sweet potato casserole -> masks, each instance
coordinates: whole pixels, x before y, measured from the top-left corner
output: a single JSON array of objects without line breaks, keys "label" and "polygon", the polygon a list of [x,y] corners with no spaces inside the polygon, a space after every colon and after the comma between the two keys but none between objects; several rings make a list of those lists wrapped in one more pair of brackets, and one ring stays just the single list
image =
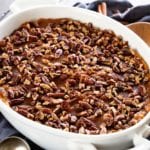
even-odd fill
[{"label": "sweet potato casserole", "polygon": [[121,36],[117,36],[113,31],[100,29],[94,26],[90,23],[86,24],[75,20],[65,19],[40,19],[35,21],[27,22],[23,24],[9,36],[3,38],[0,42],[0,93],[1,99],[17,112],[26,117],[37,122],[56,128],[71,132],[87,134],[101,134],[114,132],[128,128],[141,120],[150,110],[150,73],[147,65],[138,53],[138,52],[129,46],[128,42],[123,40]]}]

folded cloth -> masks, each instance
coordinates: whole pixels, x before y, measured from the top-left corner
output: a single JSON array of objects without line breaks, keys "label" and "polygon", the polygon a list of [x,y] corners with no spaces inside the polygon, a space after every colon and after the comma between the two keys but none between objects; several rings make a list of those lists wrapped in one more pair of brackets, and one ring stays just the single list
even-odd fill
[{"label": "folded cloth", "polygon": [[101,3],[105,2],[107,6],[107,15],[114,19],[118,20],[118,21],[131,23],[140,21],[149,22],[150,22],[150,4],[148,5],[144,5],[133,7],[131,3],[129,1],[125,0],[99,0],[89,3],[81,3],[79,2],[73,5],[74,7],[78,7],[87,9],[92,10],[97,12],[98,10],[98,5],[103,4]]},{"label": "folded cloth", "polygon": [[0,113],[0,141],[4,139],[9,136],[16,134],[17,132],[4,118]]}]

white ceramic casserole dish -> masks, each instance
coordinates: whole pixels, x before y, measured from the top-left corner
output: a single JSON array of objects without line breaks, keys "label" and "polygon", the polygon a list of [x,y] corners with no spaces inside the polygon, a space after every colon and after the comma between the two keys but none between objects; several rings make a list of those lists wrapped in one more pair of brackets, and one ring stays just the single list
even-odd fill
[{"label": "white ceramic casserole dish", "polygon": [[[150,150],[150,141],[146,140],[143,136],[147,136],[150,132],[150,128],[148,124],[150,123],[150,112],[137,124],[125,130],[114,133],[103,135],[87,135],[72,133],[49,127],[32,121],[22,116],[14,111],[0,100],[0,111],[11,124],[18,130],[27,137],[37,144],[45,149],[62,150],[82,150],[80,149],[91,150],[101,149],[108,150],[123,150],[129,148],[134,142],[135,148],[133,149],[144,150]],[[107,17],[97,13],[91,11],[78,8],[67,7],[61,6],[39,6],[41,7],[36,7],[25,10],[21,12],[16,13],[10,16],[0,23],[0,39],[8,35],[13,31],[19,27],[24,22],[36,19],[43,18],[70,18],[82,21],[83,22],[92,22],[94,26],[96,26],[105,29],[110,29],[114,31],[117,35],[121,35],[125,40],[129,41],[129,45],[137,50],[147,63],[150,67],[150,49],[136,34],[131,31],[126,27],[115,21]]]}]

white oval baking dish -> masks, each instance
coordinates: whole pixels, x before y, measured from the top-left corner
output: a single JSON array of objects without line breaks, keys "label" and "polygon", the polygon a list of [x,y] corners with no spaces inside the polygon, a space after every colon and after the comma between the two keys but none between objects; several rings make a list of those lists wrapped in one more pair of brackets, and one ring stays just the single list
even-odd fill
[{"label": "white oval baking dish", "polygon": [[[150,150],[150,141],[146,140],[143,136],[147,136],[150,132],[150,128],[148,125],[150,122],[150,112],[137,124],[125,130],[110,134],[102,135],[87,135],[72,133],[49,127],[40,124],[32,121],[22,116],[14,111],[5,104],[0,100],[0,108],[1,112],[10,123],[18,130],[27,137],[37,144],[45,149],[60,150],[94,150],[98,149],[105,150],[122,150],[126,149],[131,146],[132,142],[136,147],[132,149],[141,150]],[[106,29],[110,29],[114,31],[117,35],[121,35],[125,40],[129,41],[130,46],[137,49],[138,51],[145,60],[150,67],[150,49],[136,34],[131,31],[126,27],[115,21],[107,17],[97,13],[91,11],[78,8],[67,7],[63,6],[39,6],[41,7],[36,7],[25,10],[21,12],[17,12],[10,16],[0,23],[0,38],[10,34],[14,30],[19,27],[22,23],[28,21],[41,18],[71,18],[85,22],[92,22],[95,26]]]}]

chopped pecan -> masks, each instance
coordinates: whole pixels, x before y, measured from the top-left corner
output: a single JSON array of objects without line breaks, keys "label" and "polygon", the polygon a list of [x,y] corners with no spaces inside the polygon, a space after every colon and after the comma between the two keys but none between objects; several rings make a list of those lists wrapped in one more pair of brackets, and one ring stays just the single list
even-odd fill
[{"label": "chopped pecan", "polygon": [[65,96],[65,93],[60,93],[62,92],[58,93],[47,93],[47,96],[57,98],[61,98]]},{"label": "chopped pecan", "polygon": [[58,58],[61,56],[62,56],[63,52],[63,50],[61,49],[57,49],[55,53],[55,57]]},{"label": "chopped pecan", "polygon": [[139,85],[138,88],[138,90],[141,96],[144,96],[146,94],[146,90],[145,86],[141,85]]},{"label": "chopped pecan", "polygon": [[109,113],[105,113],[103,116],[103,119],[106,124],[106,126],[111,126],[113,124],[114,120],[113,116],[111,116],[113,115]]},{"label": "chopped pecan", "polygon": [[12,106],[19,105],[17,104],[22,104],[24,102],[24,98],[23,97],[19,97],[21,98],[11,99],[9,102],[9,104]]},{"label": "chopped pecan", "polygon": [[0,40],[0,47],[2,47],[6,46],[6,41],[4,40]]},{"label": "chopped pecan", "polygon": [[59,98],[56,99],[48,96],[43,96],[42,95],[41,100],[46,101],[50,102],[48,103],[51,104],[61,104],[63,101],[63,99]]}]

